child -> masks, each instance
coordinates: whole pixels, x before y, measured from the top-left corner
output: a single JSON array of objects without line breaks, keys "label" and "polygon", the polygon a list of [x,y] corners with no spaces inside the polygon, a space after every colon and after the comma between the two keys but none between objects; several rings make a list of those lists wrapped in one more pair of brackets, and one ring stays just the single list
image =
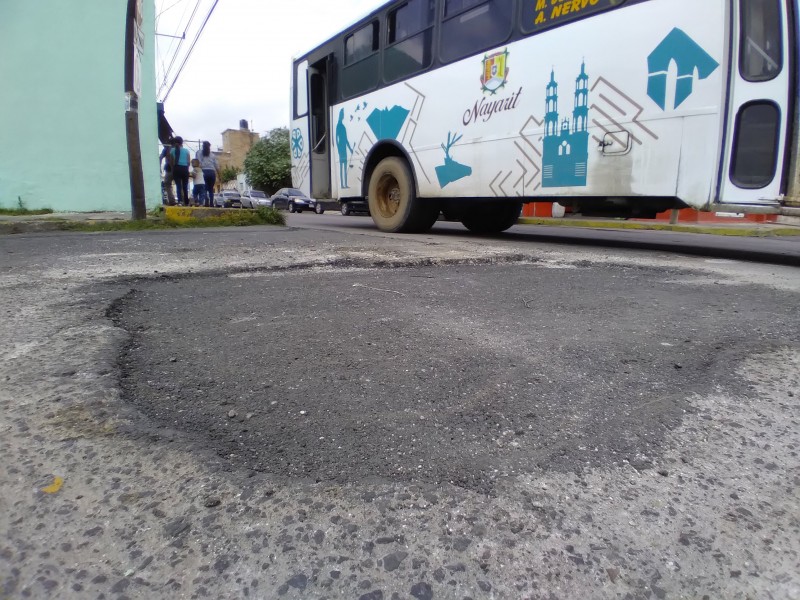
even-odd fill
[{"label": "child", "polygon": [[200,167],[200,163],[198,159],[194,159],[191,161],[192,169],[191,175],[193,183],[192,197],[193,195],[194,206],[202,206],[206,204],[205,200],[206,194],[205,187],[205,183],[203,171]]}]

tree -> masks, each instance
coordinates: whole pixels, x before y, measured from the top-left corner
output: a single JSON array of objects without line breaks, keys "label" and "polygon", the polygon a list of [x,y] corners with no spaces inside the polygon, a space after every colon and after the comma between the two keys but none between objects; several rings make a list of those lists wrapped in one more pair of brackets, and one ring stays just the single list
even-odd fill
[{"label": "tree", "polygon": [[291,164],[289,128],[274,128],[253,146],[247,155],[244,162],[244,169],[248,182],[252,187],[272,194],[279,188],[291,186]]},{"label": "tree", "polygon": [[220,174],[220,179],[223,184],[236,179],[239,173],[239,171],[233,166],[228,165],[221,168]]}]

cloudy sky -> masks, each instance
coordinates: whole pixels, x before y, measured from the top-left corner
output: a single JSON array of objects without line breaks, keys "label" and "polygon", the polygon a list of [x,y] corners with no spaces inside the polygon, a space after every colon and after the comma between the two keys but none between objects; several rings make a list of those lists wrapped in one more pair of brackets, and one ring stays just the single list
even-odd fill
[{"label": "cloudy sky", "polygon": [[[272,128],[289,125],[289,94],[292,57],[307,51],[378,6],[386,0],[219,0],[165,103],[166,115],[176,133],[189,140],[208,139],[216,146],[221,144],[221,131],[237,127],[240,119],[248,119],[252,129],[262,134]],[[215,0],[156,0],[157,34],[182,35],[186,30],[186,38],[178,49],[179,40],[161,36],[156,37],[156,89],[162,88],[158,96],[163,99],[199,29]]]}]

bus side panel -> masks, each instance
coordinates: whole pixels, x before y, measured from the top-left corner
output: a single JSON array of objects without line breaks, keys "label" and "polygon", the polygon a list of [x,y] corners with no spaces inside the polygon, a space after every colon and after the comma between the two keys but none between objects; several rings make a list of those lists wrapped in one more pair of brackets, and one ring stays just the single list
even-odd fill
[{"label": "bus side panel", "polygon": [[292,84],[290,88],[290,99],[291,113],[296,117],[291,121],[290,132],[290,149],[292,186],[311,197],[310,163],[311,141],[310,131],[309,106],[310,100],[308,90],[308,60],[303,60],[292,64]]},{"label": "bus side panel", "polygon": [[309,125],[309,120],[307,116],[293,120],[290,129],[290,144],[292,185],[310,197],[311,193],[309,143],[310,138]]},{"label": "bus side panel", "polygon": [[722,177],[719,195],[720,202],[743,205],[780,205],[785,189],[785,155],[789,152],[793,99],[796,94],[796,81],[792,72],[794,52],[790,41],[793,36],[792,12],[786,2],[770,3],[758,3],[751,0],[737,0],[732,16],[733,55],[732,59],[726,145],[722,163]]},{"label": "bus side panel", "polygon": [[388,139],[401,144],[411,158],[421,197],[514,197],[535,198],[643,196],[677,197],[699,208],[707,205],[716,179],[724,92],[724,0],[654,0],[597,15],[475,56],[334,106],[332,119],[333,181],[339,197],[360,195],[365,158],[377,142]]},{"label": "bus side panel", "polygon": [[800,69],[797,68],[800,61],[800,1],[794,0],[792,14],[793,20],[791,29],[793,38],[791,71],[794,93],[793,99],[794,103],[792,118],[791,137],[791,142],[788,160],[787,200],[792,206],[800,207]]},{"label": "bus side panel", "polygon": [[707,208],[714,199],[717,166],[721,149],[721,136],[720,115],[700,115],[683,119],[683,133],[680,148],[677,196],[691,206],[698,209]]}]

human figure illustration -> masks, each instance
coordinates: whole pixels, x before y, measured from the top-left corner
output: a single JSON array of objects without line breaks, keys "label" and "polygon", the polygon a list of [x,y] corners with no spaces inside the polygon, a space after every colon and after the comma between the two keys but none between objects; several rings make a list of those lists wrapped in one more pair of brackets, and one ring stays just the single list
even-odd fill
[{"label": "human figure illustration", "polygon": [[339,157],[340,171],[340,182],[342,188],[348,188],[347,174],[348,162],[348,149],[352,156],[354,150],[347,137],[347,131],[344,123],[345,111],[341,108],[338,122],[336,128],[336,143]]}]

